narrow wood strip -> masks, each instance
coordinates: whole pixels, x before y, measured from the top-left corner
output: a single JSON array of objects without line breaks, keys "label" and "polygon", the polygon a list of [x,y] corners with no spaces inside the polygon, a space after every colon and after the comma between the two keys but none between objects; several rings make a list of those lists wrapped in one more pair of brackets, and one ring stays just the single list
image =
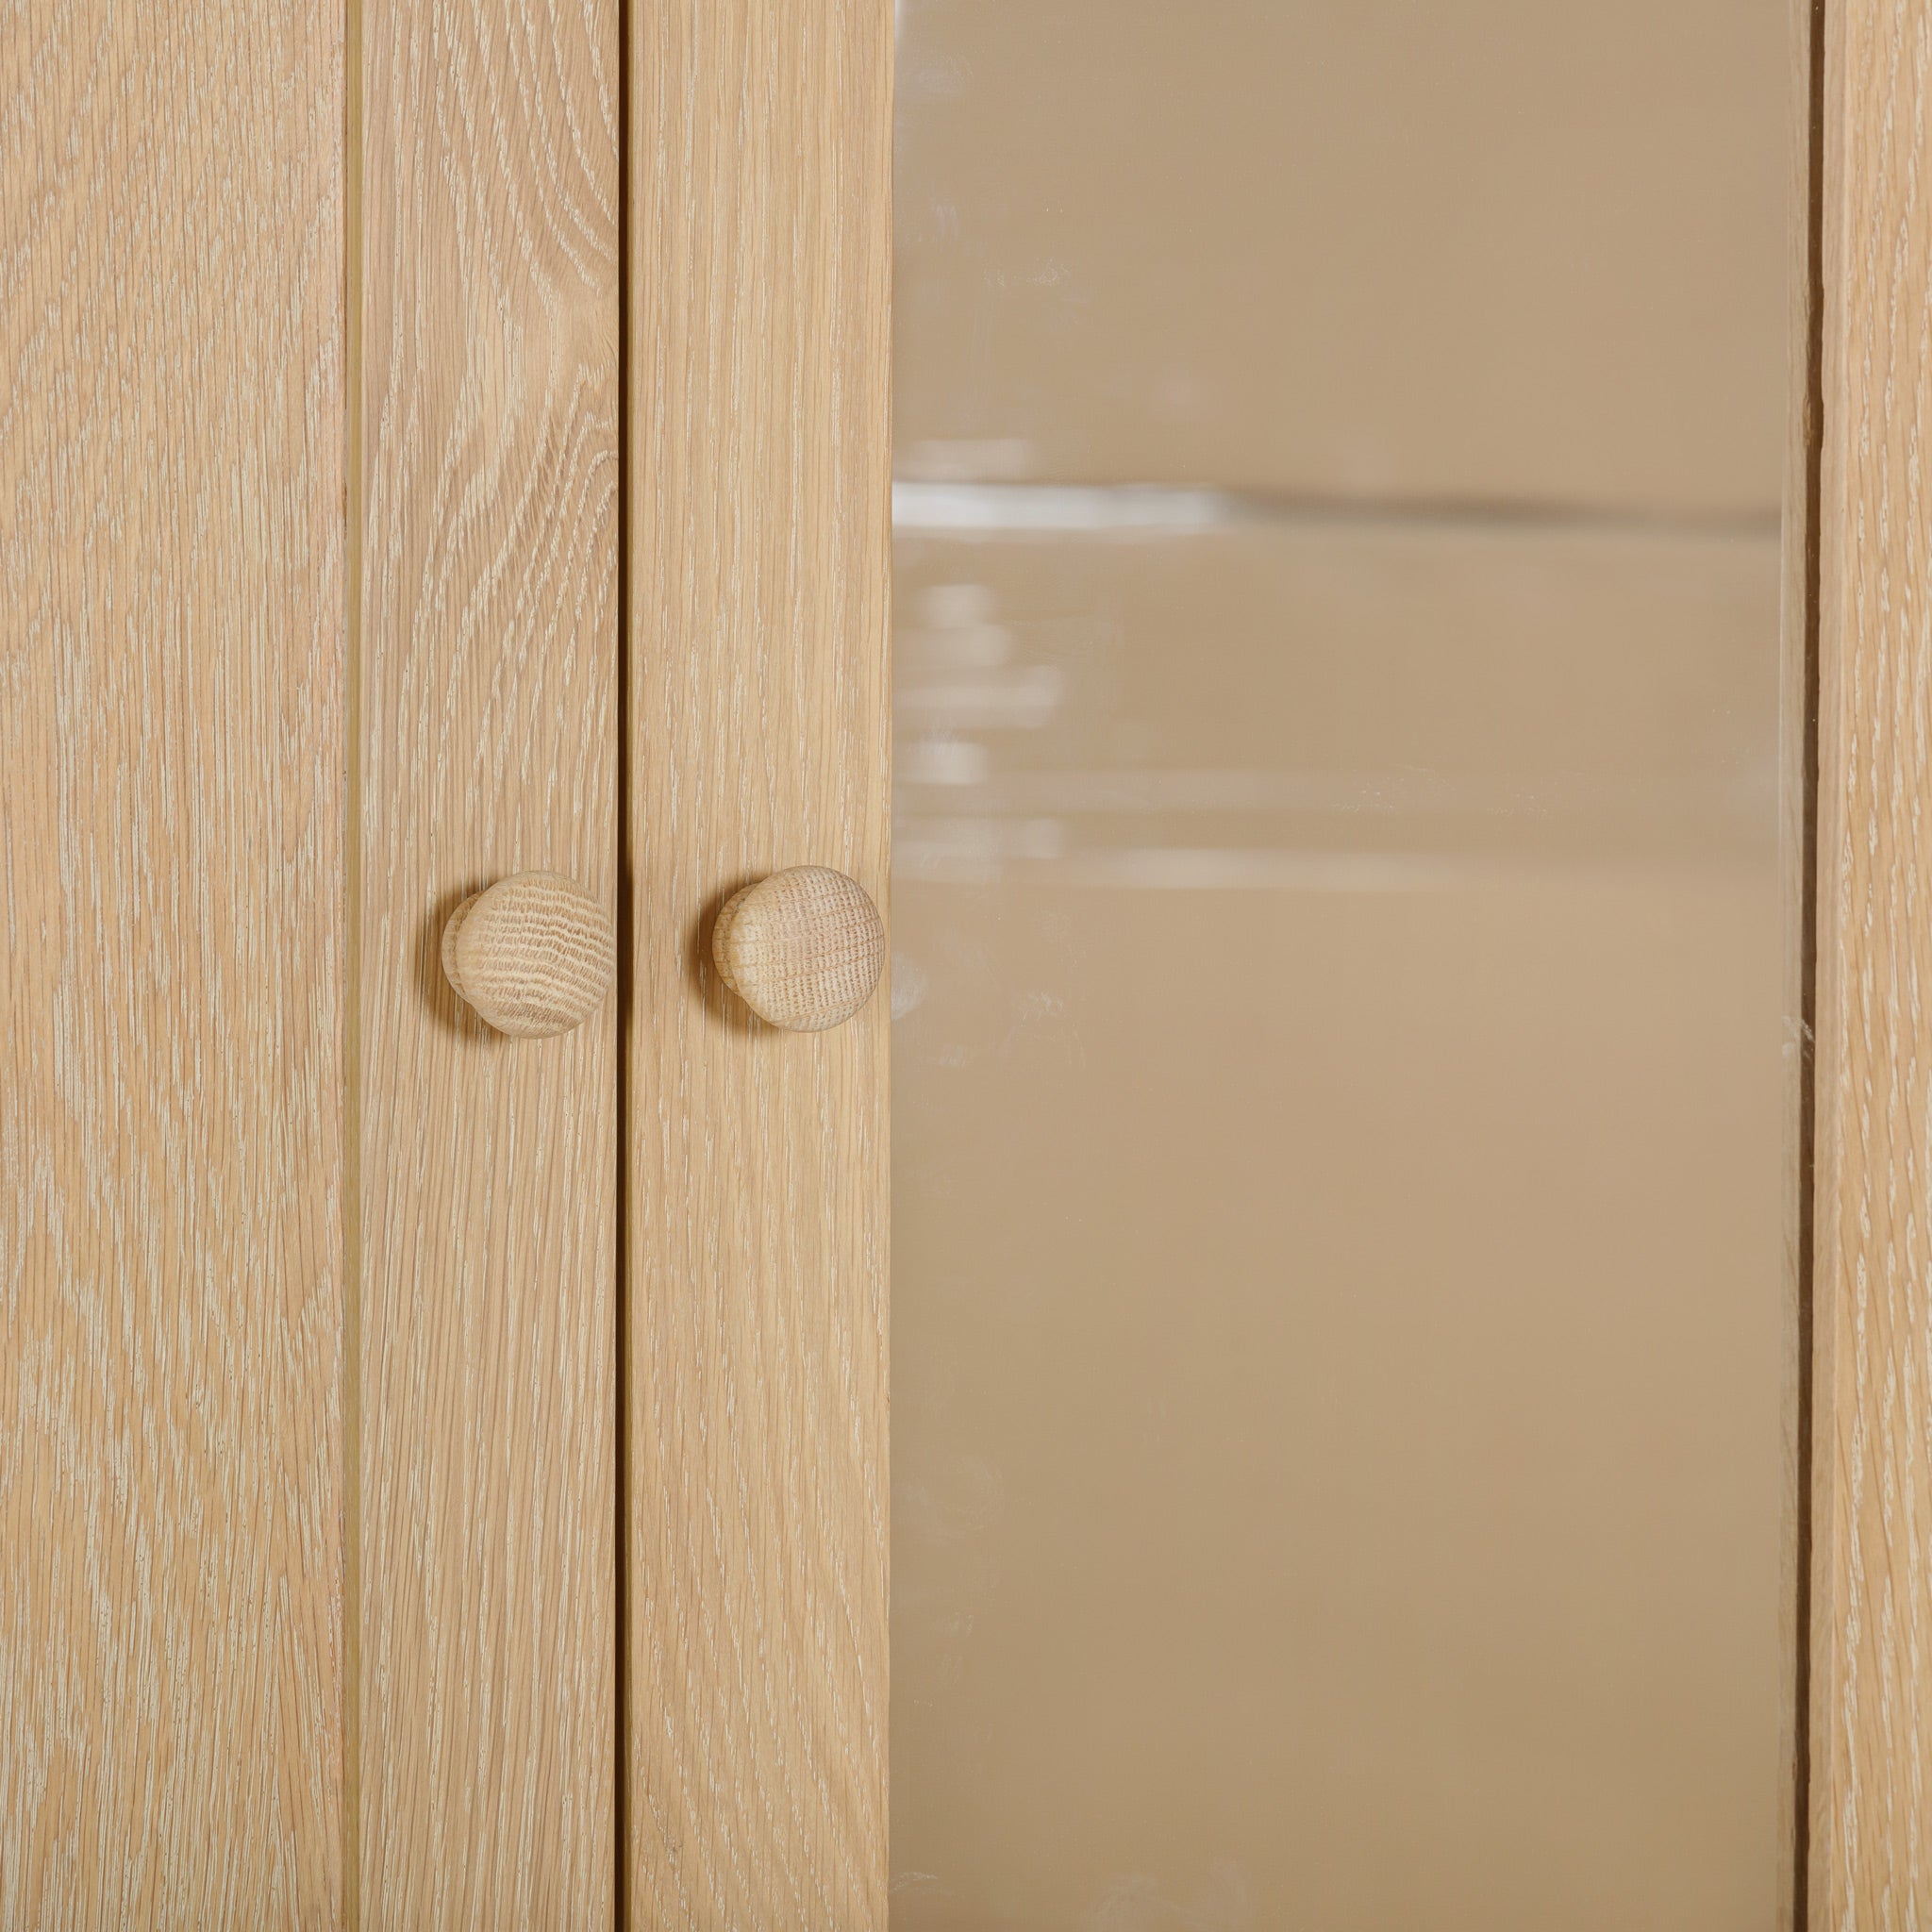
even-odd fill
[{"label": "narrow wood strip", "polygon": [[513,871],[556,870],[615,904],[618,182],[617,0],[471,0],[429,10],[398,0],[363,0],[363,469],[362,1323],[360,1911],[369,1926],[608,1925],[612,1916],[616,1020],[611,1004],[562,1038],[512,1041],[460,1008],[437,961],[442,921],[466,894]]},{"label": "narrow wood strip", "polygon": [[1780,1597],[1780,1646],[1790,1664],[1780,1717],[1781,1851],[1777,1925],[1786,1929],[1801,1924],[1808,1855],[1810,1571],[1812,1518],[1808,1458],[1814,1414],[1812,1305],[1815,1205],[1812,1182],[1816,1108],[1812,1042],[1816,1007],[1817,914],[1818,491],[1820,478],[1821,103],[1823,0],[1787,0],[1786,20],[1790,50],[1787,305],[1789,344],[1786,468],[1783,503],[1779,751],[1779,824],[1784,952],[1784,1428],[1780,1447],[1788,1511]]},{"label": "narrow wood strip", "polygon": [[1820,717],[1810,1896],[1812,1932],[1903,1932],[1932,1923],[1932,509],[1923,475],[1932,425],[1932,13],[1923,0],[1829,0],[1824,85],[1823,462],[1820,493]]},{"label": "narrow wood strip", "polygon": [[289,0],[210,7],[194,0],[41,0],[0,30],[0,1925],[316,1927],[341,1919],[343,846],[342,62],[340,10]]},{"label": "narrow wood strip", "polygon": [[344,25],[345,317],[345,611],[347,646],[344,682],[344,976],[343,1245],[344,1249],[342,1594],[352,1612],[344,1617],[341,1751],[343,1763],[342,1847],[344,1932],[360,1932],[360,1828],[361,1617],[361,1406],[362,1161],[361,938],[365,873],[363,844],[362,561],[364,514],[362,410],[356,405],[363,392],[362,37],[363,0],[347,0]]},{"label": "narrow wood strip", "polygon": [[846,871],[883,907],[887,874],[887,627],[891,8],[884,0],[648,0],[631,10],[628,377],[634,1013],[626,1048],[631,1129],[625,1359],[627,1887],[633,1926],[858,1932],[886,1926],[886,1489],[887,1001],[828,1033],[787,1034],[758,1024],[726,998],[709,963],[709,923],[730,893],[758,874],[807,862]]}]

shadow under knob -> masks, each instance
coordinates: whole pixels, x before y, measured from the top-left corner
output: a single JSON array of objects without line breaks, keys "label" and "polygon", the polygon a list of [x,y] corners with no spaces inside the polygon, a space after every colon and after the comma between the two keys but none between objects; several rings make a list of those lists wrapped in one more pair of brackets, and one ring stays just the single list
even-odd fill
[{"label": "shadow under knob", "polygon": [[554,873],[533,872],[511,875],[465,899],[449,917],[441,941],[443,970],[453,988],[491,1026],[514,1038],[557,1036],[576,1026],[601,1005],[615,976],[616,950],[614,924],[599,900],[577,883]]},{"label": "shadow under knob", "polygon": [[836,870],[809,865],[776,873],[739,891],[722,908],[715,924],[711,950],[721,977],[761,1019],[789,1031],[820,1031],[838,1025],[862,1008],[877,985],[885,958],[884,930],[876,907],[858,883]]}]

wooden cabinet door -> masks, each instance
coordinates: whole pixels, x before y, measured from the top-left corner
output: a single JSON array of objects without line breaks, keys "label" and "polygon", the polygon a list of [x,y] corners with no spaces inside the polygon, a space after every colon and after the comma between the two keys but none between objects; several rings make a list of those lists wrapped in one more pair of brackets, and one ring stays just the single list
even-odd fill
[{"label": "wooden cabinet door", "polygon": [[365,4],[359,17],[350,310],[356,619],[348,642],[350,1061],[354,1281],[345,1367],[351,1398],[345,1574],[354,1620],[345,1670],[350,1885],[367,1925],[609,1923],[613,1912],[618,1023],[614,1001],[559,1038],[514,1041],[491,1029],[451,991],[438,957],[441,929],[462,898],[508,874],[553,870],[614,907],[619,871],[619,33],[610,0],[543,8]]},{"label": "wooden cabinet door", "polygon": [[890,13],[881,0],[681,1],[633,10],[629,55],[627,400],[629,985],[625,1130],[621,1682],[625,1711],[624,1872],[634,1925],[862,1927],[886,1924],[886,1002],[881,996],[835,1031],[785,1034],[749,1020],[705,963],[709,920],[746,880],[791,864],[836,867],[886,904]]},{"label": "wooden cabinet door", "polygon": [[[203,6],[67,0],[0,21],[4,187],[0,874],[7,931],[0,1154],[0,1926],[865,1926],[884,1924],[885,1500],[884,1001],[835,1033],[784,1034],[725,1003],[705,951],[719,899],[754,873],[823,862],[884,896],[890,16],[884,3]],[[621,922],[617,995],[558,1038],[507,1039],[455,996],[438,957],[448,915],[479,886],[528,869],[568,874]]]},{"label": "wooden cabinet door", "polygon": [[350,1293],[345,622],[342,21],[293,0],[218,13],[184,3],[142,9],[78,4],[11,10],[0,27],[0,98],[7,122],[0,313],[0,889],[6,935],[0,1011],[0,1924],[13,1926],[332,1924],[343,1913],[346,1344]]},{"label": "wooden cabinet door", "polygon": [[[886,0],[48,0],[0,11],[0,1927],[686,1927],[697,1932],[875,1932],[887,1924],[887,1004],[821,1034],[765,1026],[724,991],[708,949],[725,898],[773,869],[829,865],[886,903],[891,12]],[[1791,1812],[1782,1915],[1817,1928],[1916,1927],[1932,1912],[1928,1202],[1932,570],[1924,537],[1932,16],[1923,0],[1793,0],[1800,142],[1792,480],[1786,527],[1792,1063],[1793,1446]],[[450,915],[481,886],[534,869],[569,876],[615,921],[615,993],[570,1031],[512,1040],[456,996],[441,957]],[[1624,476],[1650,475],[1683,398],[1616,416]],[[932,437],[916,485],[943,487],[960,446]],[[1309,313],[1338,356],[1359,331],[1338,308]],[[938,63],[921,82],[949,99],[972,63]]]}]

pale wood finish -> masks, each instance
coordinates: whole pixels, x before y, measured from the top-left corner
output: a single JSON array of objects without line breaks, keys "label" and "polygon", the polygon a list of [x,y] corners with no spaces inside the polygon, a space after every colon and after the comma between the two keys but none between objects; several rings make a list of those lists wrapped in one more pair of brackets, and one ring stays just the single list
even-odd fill
[{"label": "pale wood finish", "polygon": [[619,60],[617,0],[472,0],[436,9],[369,0],[363,9],[362,608],[361,1161],[360,1908],[364,1926],[607,1925],[613,1911],[615,1003],[566,1037],[534,1044],[503,1040],[460,1008],[437,968],[438,940],[450,910],[488,879],[523,868],[556,868],[614,904]]},{"label": "pale wood finish", "polygon": [[1824,116],[1823,441],[1820,498],[1820,748],[1811,1737],[1810,1924],[1815,1932],[1885,1932],[1932,1922],[1932,509],[1921,475],[1932,431],[1932,8],[1922,0],[1833,0],[1826,16]]},{"label": "pale wood finish", "polygon": [[606,999],[616,972],[615,928],[601,901],[573,881],[552,873],[535,872],[514,875],[463,900],[443,927],[440,957],[451,987],[493,1028],[513,1038],[543,1038],[568,1031],[581,1024]]},{"label": "pale wood finish", "polygon": [[886,1925],[886,1002],[832,1033],[790,1035],[750,1024],[707,965],[707,920],[746,878],[799,859],[838,866],[881,900],[886,882],[890,83],[891,14],[886,0],[657,0],[631,12],[629,331],[632,957],[625,1374],[626,1880],[633,1926],[859,1932]]},{"label": "pale wood finish", "polygon": [[883,924],[874,904],[855,880],[828,867],[795,867],[740,890],[720,911],[714,924],[712,957],[722,981],[764,1021],[790,1031],[821,1031],[839,1025],[862,1008],[876,988],[886,957]]},{"label": "pale wood finish", "polygon": [[245,7],[56,0],[8,11],[0,42],[0,1924],[8,1926],[317,1926],[341,1918],[342,1151],[342,56],[341,10],[276,0]]}]

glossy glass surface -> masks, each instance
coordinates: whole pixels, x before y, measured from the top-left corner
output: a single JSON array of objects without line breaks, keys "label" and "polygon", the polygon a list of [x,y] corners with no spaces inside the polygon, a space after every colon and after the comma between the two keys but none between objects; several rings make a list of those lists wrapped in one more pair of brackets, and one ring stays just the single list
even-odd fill
[{"label": "glossy glass surface", "polygon": [[1763,1930],[1783,1896],[1788,1707],[1778,749],[1779,507],[1784,407],[1784,9],[1735,0],[1167,5],[1167,0],[903,0],[899,84],[893,1182],[892,1924],[910,1932]]}]

